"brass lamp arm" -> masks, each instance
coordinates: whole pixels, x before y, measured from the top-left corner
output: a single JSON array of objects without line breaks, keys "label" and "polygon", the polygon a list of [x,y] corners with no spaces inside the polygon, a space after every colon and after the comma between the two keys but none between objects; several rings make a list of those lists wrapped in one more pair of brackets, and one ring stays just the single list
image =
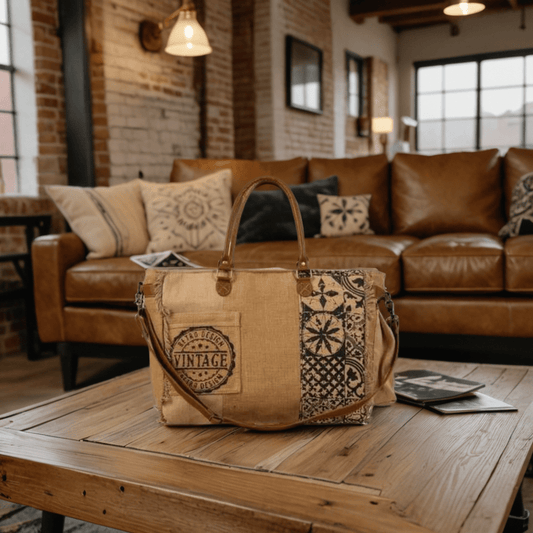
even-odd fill
[{"label": "brass lamp arm", "polygon": [[172,21],[179,16],[180,12],[185,11],[195,11],[195,6],[192,0],[184,0],[183,5],[170,15],[165,18],[163,22],[158,24],[159,28],[162,29],[170,27]]}]

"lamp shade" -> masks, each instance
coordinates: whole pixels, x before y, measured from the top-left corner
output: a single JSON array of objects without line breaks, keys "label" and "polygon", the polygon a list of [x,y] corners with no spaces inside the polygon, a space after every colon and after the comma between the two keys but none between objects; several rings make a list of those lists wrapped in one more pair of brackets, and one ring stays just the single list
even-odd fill
[{"label": "lamp shade", "polygon": [[185,10],[180,12],[176,23],[170,33],[165,52],[173,55],[184,56],[199,56],[208,54],[212,52],[206,33],[197,21],[195,10]]},{"label": "lamp shade", "polygon": [[481,12],[485,9],[485,5],[481,3],[475,2],[462,1],[453,3],[444,9],[444,14],[451,16],[465,16]]},{"label": "lamp shade", "polygon": [[390,117],[377,117],[372,119],[372,133],[391,133],[393,130],[393,119]]}]

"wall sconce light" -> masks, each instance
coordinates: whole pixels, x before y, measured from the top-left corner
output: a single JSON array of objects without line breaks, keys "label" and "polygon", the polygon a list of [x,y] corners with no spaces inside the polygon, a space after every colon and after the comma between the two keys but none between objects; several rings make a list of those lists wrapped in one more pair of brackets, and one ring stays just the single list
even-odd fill
[{"label": "wall sconce light", "polygon": [[393,131],[393,119],[390,117],[377,117],[372,119],[372,133],[380,133],[380,141],[382,145],[383,149],[383,153],[387,153],[388,134]]},{"label": "wall sconce light", "polygon": [[444,10],[444,14],[450,16],[465,16],[475,14],[480,12],[485,9],[485,4],[476,2],[471,2],[467,0],[458,2],[455,0],[448,5]]},{"label": "wall sconce light", "polygon": [[147,20],[143,20],[140,25],[139,32],[139,36],[141,44],[145,50],[153,52],[159,52],[162,46],[162,30],[169,27],[174,19],[178,18],[169,36],[165,50],[166,53],[179,56],[199,56],[206,55],[212,52],[206,33],[197,21],[195,5],[192,0],[184,0],[183,5],[176,11],[159,23]]}]

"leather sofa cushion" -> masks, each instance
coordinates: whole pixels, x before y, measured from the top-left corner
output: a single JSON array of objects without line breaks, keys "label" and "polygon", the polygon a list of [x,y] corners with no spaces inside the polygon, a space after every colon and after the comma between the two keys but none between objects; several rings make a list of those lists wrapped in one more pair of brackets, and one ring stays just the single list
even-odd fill
[{"label": "leather sofa cushion", "polygon": [[[491,336],[510,337],[531,337],[531,325],[533,321],[533,303],[530,298],[502,294],[500,295],[464,295],[459,298],[454,298],[447,295],[406,295],[395,299],[395,309],[400,319],[401,332],[440,334]],[[408,352],[403,355],[408,356]]]},{"label": "leather sofa cushion", "polygon": [[[317,269],[376,268],[386,274],[386,284],[390,294],[398,294],[401,289],[401,254],[407,247],[418,241],[416,238],[404,236],[356,235],[354,236],[320,239],[306,239],[306,249],[311,268]],[[295,268],[297,257],[297,243],[293,241],[248,243],[237,246],[235,252],[235,268],[269,268],[274,267]],[[184,254],[193,261],[205,266],[215,268],[221,256],[221,252],[205,251],[197,251]]]},{"label": "leather sofa cushion", "polygon": [[65,295],[67,303],[104,303],[114,305],[126,305],[134,308],[134,300],[139,282],[143,281],[145,270],[128,258],[120,257],[84,261],[75,265],[67,270],[65,284]]},{"label": "leather sofa cushion", "polygon": [[404,286],[407,292],[494,292],[503,290],[503,243],[498,237],[488,234],[467,234],[447,234],[431,237],[421,241],[407,249],[403,254]]},{"label": "leather sofa cushion", "polygon": [[506,241],[504,249],[505,259],[505,290],[512,292],[533,293],[533,235],[525,235],[511,238]]},{"label": "leather sofa cushion", "polygon": [[497,149],[483,151],[455,153],[431,156],[424,156],[416,154],[397,154],[392,163],[392,220],[394,233],[412,235],[422,238],[445,233],[466,232],[484,232],[496,234],[504,224],[500,167],[500,159]]},{"label": "leather sofa cushion", "polygon": [[520,179],[525,174],[533,171],[533,150],[529,149],[514,148],[510,148],[507,152],[504,159],[504,187],[505,209],[505,215],[508,216],[511,203],[513,188]]},{"label": "leather sofa cushion", "polygon": [[[303,184],[306,180],[307,168],[307,158],[298,157],[290,160],[274,161],[265,161],[230,159],[221,160],[217,159],[175,159],[170,176],[170,182],[186,182],[222,169],[227,168],[232,169],[232,198],[234,199],[246,184],[257,177],[266,176],[275,176],[289,185]],[[260,189],[277,189],[272,186],[264,186]]]},{"label": "leather sofa cushion", "polygon": [[382,154],[364,157],[341,159],[324,159],[314,158],[310,159],[308,170],[309,181],[315,181],[333,175],[338,175],[338,182],[339,196],[350,196],[366,194],[372,194],[369,212],[370,224],[371,229],[378,234],[390,234],[389,181],[389,164],[386,156]]}]

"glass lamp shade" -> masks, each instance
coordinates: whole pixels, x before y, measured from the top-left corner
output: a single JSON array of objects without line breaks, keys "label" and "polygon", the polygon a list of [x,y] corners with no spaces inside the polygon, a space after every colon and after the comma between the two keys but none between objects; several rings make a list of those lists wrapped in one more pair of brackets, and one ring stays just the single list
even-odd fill
[{"label": "glass lamp shade", "polygon": [[485,5],[481,3],[464,1],[465,2],[460,2],[447,6],[444,10],[444,14],[451,16],[465,16],[481,12],[485,9]]},{"label": "glass lamp shade", "polygon": [[182,56],[199,56],[209,54],[212,50],[205,32],[196,19],[196,11],[192,10],[186,10],[179,13],[178,19],[171,32],[165,50],[168,54]]},{"label": "glass lamp shade", "polygon": [[377,117],[372,119],[372,133],[378,133],[385,134],[393,132],[393,119],[390,117]]}]

